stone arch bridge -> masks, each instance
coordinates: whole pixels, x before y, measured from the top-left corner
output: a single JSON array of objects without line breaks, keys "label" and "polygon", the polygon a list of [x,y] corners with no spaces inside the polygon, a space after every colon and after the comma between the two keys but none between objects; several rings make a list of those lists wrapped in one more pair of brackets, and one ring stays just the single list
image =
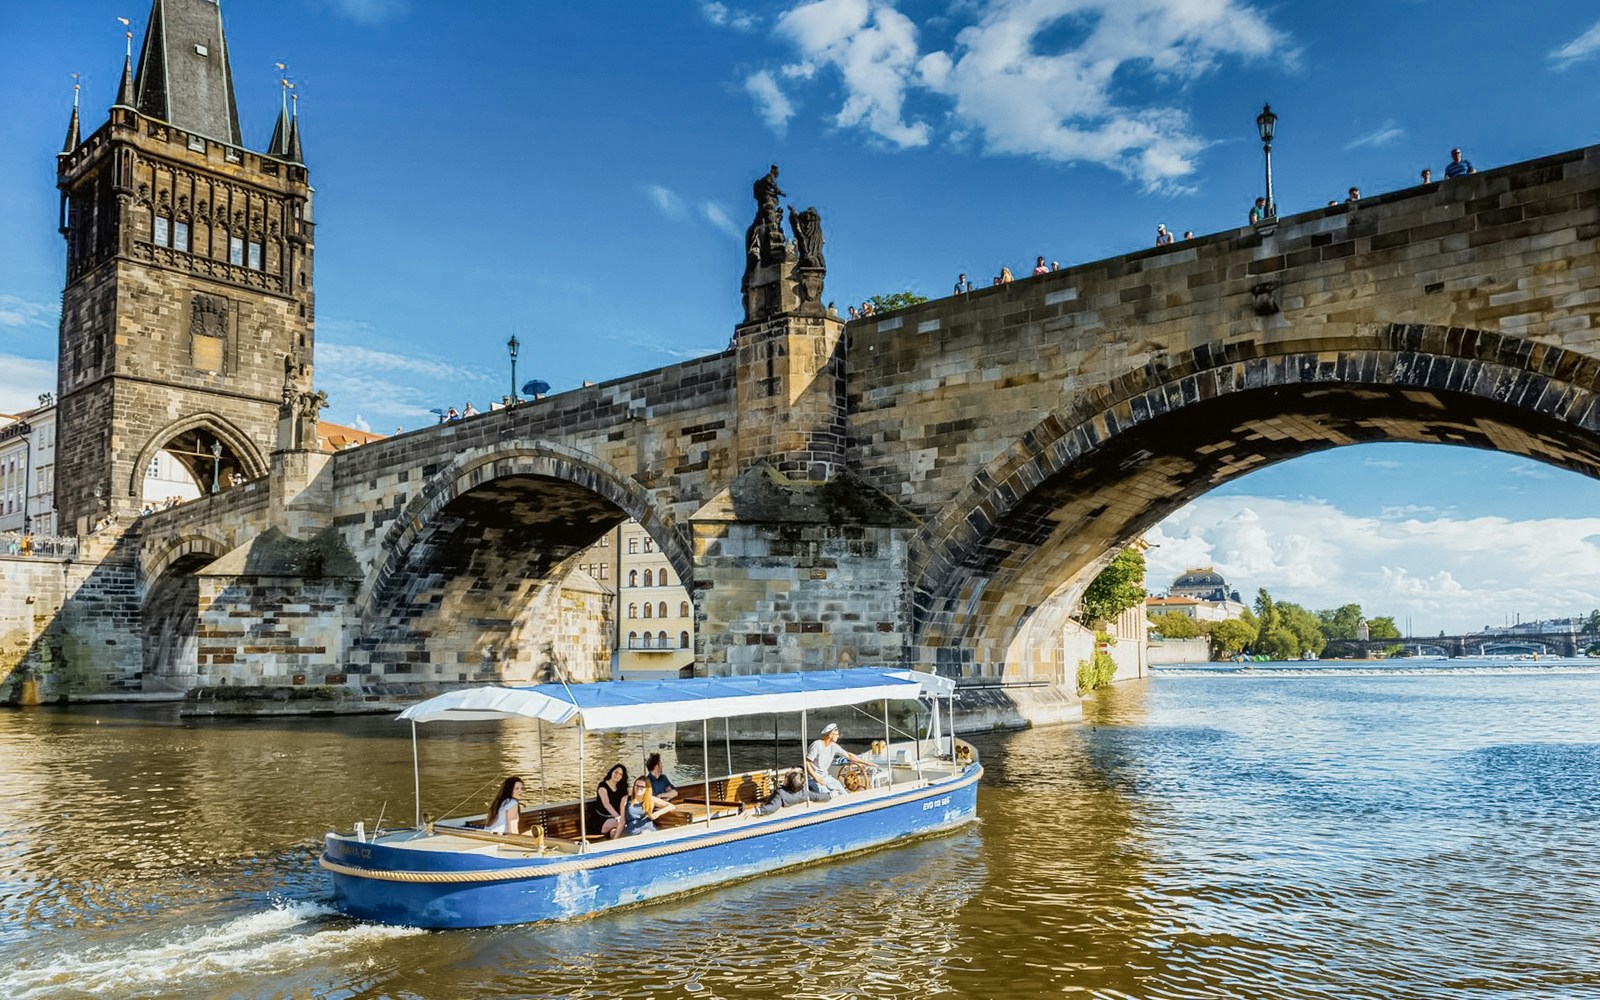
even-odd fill
[{"label": "stone arch bridge", "polygon": [[560,588],[576,554],[625,516],[639,519],[694,597],[699,661],[710,672],[889,661],[928,665],[965,678],[1070,678],[1060,639],[1082,587],[1114,552],[1189,500],[1250,471],[1318,450],[1365,442],[1428,442],[1507,451],[1589,475],[1600,474],[1600,147],[1591,147],[1067,269],[850,323],[785,307],[739,326],[729,351],[331,455],[280,449],[268,475],[215,497],[143,519],[120,546],[134,565],[144,630],[125,672],[147,685],[375,680],[443,682],[547,674],[585,610]]}]

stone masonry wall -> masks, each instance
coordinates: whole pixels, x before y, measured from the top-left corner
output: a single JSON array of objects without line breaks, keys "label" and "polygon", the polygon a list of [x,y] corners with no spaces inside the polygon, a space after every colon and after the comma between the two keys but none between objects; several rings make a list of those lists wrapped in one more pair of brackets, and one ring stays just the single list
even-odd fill
[{"label": "stone masonry wall", "polygon": [[37,680],[43,700],[54,701],[74,694],[140,690],[140,609],[136,576],[130,561],[116,553],[100,563],[55,559],[0,556],[0,702],[15,700],[19,693],[19,682],[24,676]]}]

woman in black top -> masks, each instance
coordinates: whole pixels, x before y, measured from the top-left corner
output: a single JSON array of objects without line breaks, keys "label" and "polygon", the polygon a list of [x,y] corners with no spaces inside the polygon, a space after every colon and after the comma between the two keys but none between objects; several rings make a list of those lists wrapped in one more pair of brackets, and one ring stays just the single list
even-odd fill
[{"label": "woman in black top", "polygon": [[604,779],[598,784],[591,812],[591,828],[613,839],[619,836],[623,828],[623,808],[629,793],[628,771],[619,762],[611,768]]}]

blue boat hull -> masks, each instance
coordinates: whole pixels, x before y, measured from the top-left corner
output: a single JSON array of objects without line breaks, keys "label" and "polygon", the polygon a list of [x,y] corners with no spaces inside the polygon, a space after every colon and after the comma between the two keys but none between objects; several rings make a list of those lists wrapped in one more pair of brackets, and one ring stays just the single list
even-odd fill
[{"label": "blue boat hull", "polygon": [[705,833],[666,840],[622,841],[617,847],[584,854],[513,858],[392,847],[328,834],[321,863],[333,879],[337,907],[347,914],[370,921],[438,929],[479,927],[573,918],[874,847],[958,826],[975,818],[979,766],[938,784],[854,804],[848,799],[811,808],[791,807],[764,819],[713,822]]}]

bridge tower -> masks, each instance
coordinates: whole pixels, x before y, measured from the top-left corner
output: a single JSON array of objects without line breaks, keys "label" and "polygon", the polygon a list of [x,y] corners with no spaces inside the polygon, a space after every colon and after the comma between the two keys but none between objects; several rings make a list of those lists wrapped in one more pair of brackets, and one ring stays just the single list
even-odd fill
[{"label": "bridge tower", "polygon": [[142,503],[145,469],[162,450],[176,457],[204,494],[225,486],[235,473],[250,479],[266,475],[283,401],[310,386],[314,323],[312,190],[303,158],[297,115],[284,106],[266,151],[245,149],[219,5],[213,0],[153,0],[136,70],[129,51],[115,104],[102,127],[80,140],[76,101],[58,166],[61,232],[66,242],[66,273],[59,337],[59,433],[55,491],[61,523],[84,529],[110,513],[126,524]]}]

